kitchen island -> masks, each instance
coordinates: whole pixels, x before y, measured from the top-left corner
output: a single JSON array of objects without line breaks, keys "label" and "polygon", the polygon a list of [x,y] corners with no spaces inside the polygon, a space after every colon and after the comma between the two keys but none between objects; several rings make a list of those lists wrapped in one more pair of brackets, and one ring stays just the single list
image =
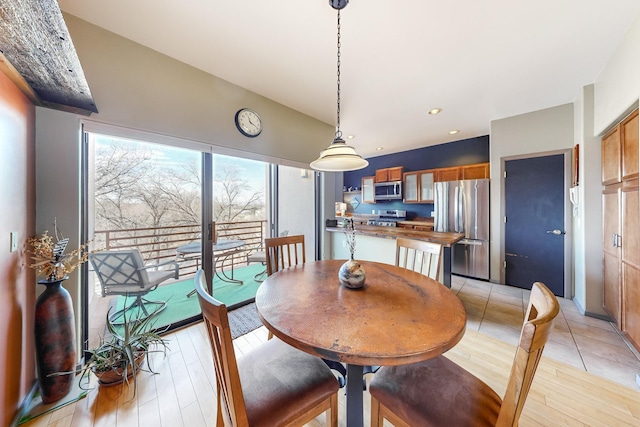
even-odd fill
[{"label": "kitchen island", "polygon": [[[356,225],[356,240],[355,259],[395,264],[396,238],[401,237],[432,242],[443,245],[443,253],[441,259],[440,280],[446,287],[451,287],[451,247],[463,238],[465,234],[443,232],[425,231],[409,229],[398,227],[392,227],[361,225]],[[326,227],[326,231],[331,232],[331,259],[348,259],[350,255],[346,244],[343,227]]]}]

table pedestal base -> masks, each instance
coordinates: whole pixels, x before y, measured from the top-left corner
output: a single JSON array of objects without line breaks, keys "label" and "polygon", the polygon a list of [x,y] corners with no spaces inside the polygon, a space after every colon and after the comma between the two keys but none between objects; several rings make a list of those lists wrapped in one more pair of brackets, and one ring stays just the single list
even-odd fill
[{"label": "table pedestal base", "polygon": [[346,403],[347,421],[346,425],[350,427],[363,427],[363,366],[350,364],[347,364],[346,389]]}]

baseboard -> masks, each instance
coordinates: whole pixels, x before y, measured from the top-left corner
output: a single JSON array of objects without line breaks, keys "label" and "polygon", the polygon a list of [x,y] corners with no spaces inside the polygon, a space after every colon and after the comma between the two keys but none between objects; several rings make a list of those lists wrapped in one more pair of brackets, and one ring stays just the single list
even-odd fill
[{"label": "baseboard", "polygon": [[609,322],[613,322],[613,319],[609,316],[605,314],[604,314],[589,312],[584,309],[576,298],[571,299],[576,306],[580,314],[586,316],[595,318]]},{"label": "baseboard", "polygon": [[32,385],[32,386],[23,399],[18,408],[14,417],[10,423],[8,427],[17,427],[22,417],[26,415],[27,408],[31,407],[30,406],[34,396],[38,389],[38,383],[36,379]]}]

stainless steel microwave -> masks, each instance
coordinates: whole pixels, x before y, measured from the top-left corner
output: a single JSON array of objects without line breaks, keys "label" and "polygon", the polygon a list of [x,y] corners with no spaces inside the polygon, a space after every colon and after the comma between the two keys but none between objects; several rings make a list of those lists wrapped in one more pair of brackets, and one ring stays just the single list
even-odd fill
[{"label": "stainless steel microwave", "polygon": [[397,200],[402,199],[402,191],[403,181],[394,181],[392,182],[383,182],[374,184],[375,195],[374,196],[374,200],[378,201],[389,200]]}]

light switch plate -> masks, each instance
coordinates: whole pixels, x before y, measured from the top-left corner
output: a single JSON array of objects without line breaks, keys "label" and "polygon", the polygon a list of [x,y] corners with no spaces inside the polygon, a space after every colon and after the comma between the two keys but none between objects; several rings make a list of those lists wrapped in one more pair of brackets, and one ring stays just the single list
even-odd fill
[{"label": "light switch plate", "polygon": [[10,234],[10,252],[14,252],[17,251],[18,247],[18,232],[16,231],[12,231]]},{"label": "light switch plate", "polygon": [[639,387],[640,385],[640,374],[636,374],[636,381],[638,385]]}]

